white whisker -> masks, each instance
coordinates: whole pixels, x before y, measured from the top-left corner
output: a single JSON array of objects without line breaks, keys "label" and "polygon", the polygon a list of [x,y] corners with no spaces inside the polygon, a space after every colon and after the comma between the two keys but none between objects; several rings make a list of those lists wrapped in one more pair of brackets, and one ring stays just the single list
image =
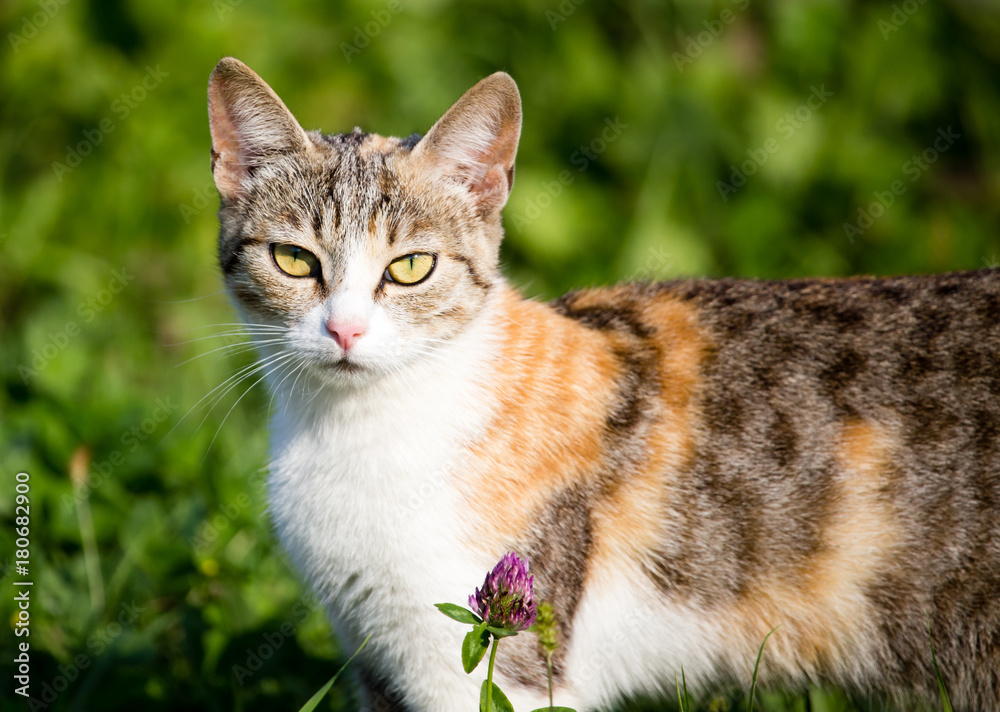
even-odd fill
[{"label": "white whisker", "polygon": [[280,359],[276,364],[273,360],[271,363],[272,368],[266,372],[250,385],[236,401],[232,405],[222,420],[206,451],[202,461],[206,458],[218,436],[226,420],[238,404],[253,388],[264,380],[273,373],[286,365],[288,361],[297,357],[297,355],[292,353],[285,353],[280,355]]},{"label": "white whisker", "polygon": [[242,353],[252,350],[261,345],[288,343],[286,339],[280,338],[249,342],[243,342],[232,344],[224,345],[196,355],[186,360],[175,365],[177,367],[185,365],[203,357],[222,351],[232,350],[232,355],[236,355]]},{"label": "white whisker", "polygon": [[230,322],[226,323],[208,324],[196,326],[181,330],[182,331],[193,331],[202,329],[222,327],[238,327],[245,330],[254,328],[261,329],[265,329],[281,331],[291,331],[291,327],[258,323],[248,322]]},{"label": "white whisker", "polygon": [[153,303],[164,304],[179,304],[197,301],[226,293],[224,289],[219,291],[196,297],[180,300],[153,300]]},{"label": "white whisker", "polygon": [[[191,413],[214,394],[221,389],[225,389],[220,397],[215,400],[208,408],[209,414],[213,406],[237,383],[250,373],[257,369],[264,367],[274,360],[278,356],[274,356],[260,362],[256,362],[242,368],[236,373],[230,376],[220,384],[216,386],[195,403],[177,422],[165,436],[160,441],[160,445],[175,431],[180,424],[186,420]],[[201,427],[207,417],[208,413],[206,413],[206,417],[200,422],[196,431]]]},{"label": "white whisker", "polygon": [[[288,374],[281,378],[271,390],[271,396],[268,403],[268,412],[270,412],[273,406],[275,396],[279,393],[281,385],[294,373],[300,373],[307,361],[300,356],[297,356]],[[286,408],[287,406],[287,398],[286,400]],[[289,392],[291,394],[291,388]]]}]

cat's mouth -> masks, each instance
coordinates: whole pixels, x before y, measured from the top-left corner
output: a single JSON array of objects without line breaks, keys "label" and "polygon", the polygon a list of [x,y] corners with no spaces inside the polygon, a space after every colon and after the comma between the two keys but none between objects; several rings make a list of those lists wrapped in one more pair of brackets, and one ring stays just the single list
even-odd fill
[{"label": "cat's mouth", "polygon": [[354,374],[360,374],[369,370],[364,366],[346,358],[342,358],[336,361],[324,363],[327,368],[335,373]]}]

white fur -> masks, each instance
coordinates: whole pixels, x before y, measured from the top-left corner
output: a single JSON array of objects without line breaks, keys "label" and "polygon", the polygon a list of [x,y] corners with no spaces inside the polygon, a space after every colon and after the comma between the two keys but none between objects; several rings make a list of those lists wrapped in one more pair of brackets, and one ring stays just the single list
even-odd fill
[{"label": "white fur", "polygon": [[674,672],[679,678],[682,667],[688,684],[704,682],[711,673],[717,651],[712,650],[710,641],[720,639],[719,631],[711,629],[708,617],[687,606],[668,605],[650,589],[647,574],[623,562],[619,569],[602,571],[598,577],[591,577],[577,610],[573,625],[573,637],[566,661],[567,683],[574,697],[582,701],[580,710],[612,704],[623,695],[670,695],[674,690]]}]

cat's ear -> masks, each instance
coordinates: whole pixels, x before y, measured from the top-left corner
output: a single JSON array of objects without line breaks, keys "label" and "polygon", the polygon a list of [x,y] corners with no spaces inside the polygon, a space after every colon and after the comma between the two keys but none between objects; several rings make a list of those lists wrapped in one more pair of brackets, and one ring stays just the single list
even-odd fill
[{"label": "cat's ear", "polygon": [[307,135],[278,96],[254,71],[235,58],[227,57],[220,60],[210,76],[208,90],[208,106],[212,145],[212,167],[215,183],[224,201],[232,201],[238,198],[246,188],[246,180],[256,167],[272,156],[308,150],[310,143]]},{"label": "cat's ear", "polygon": [[507,73],[497,72],[480,81],[463,95],[417,144],[413,154],[423,156],[429,163],[429,170],[465,186],[480,212],[485,215],[498,211],[505,204],[513,184],[514,164],[521,127],[521,102],[516,83]]}]

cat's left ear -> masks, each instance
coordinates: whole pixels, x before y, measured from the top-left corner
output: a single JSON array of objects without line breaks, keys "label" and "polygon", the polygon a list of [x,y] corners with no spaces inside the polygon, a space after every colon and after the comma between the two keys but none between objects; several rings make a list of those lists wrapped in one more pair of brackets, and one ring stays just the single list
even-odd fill
[{"label": "cat's left ear", "polygon": [[417,144],[413,155],[425,158],[434,173],[464,185],[482,215],[486,216],[498,212],[506,202],[513,183],[514,164],[521,127],[521,100],[516,84],[507,73],[497,72],[480,81],[463,95]]},{"label": "cat's left ear", "polygon": [[225,201],[234,201],[245,193],[247,180],[256,167],[277,155],[309,151],[310,143],[308,136],[275,92],[250,68],[235,58],[225,57],[217,64],[210,77],[208,91],[208,102],[212,147],[212,169],[217,188]]}]

